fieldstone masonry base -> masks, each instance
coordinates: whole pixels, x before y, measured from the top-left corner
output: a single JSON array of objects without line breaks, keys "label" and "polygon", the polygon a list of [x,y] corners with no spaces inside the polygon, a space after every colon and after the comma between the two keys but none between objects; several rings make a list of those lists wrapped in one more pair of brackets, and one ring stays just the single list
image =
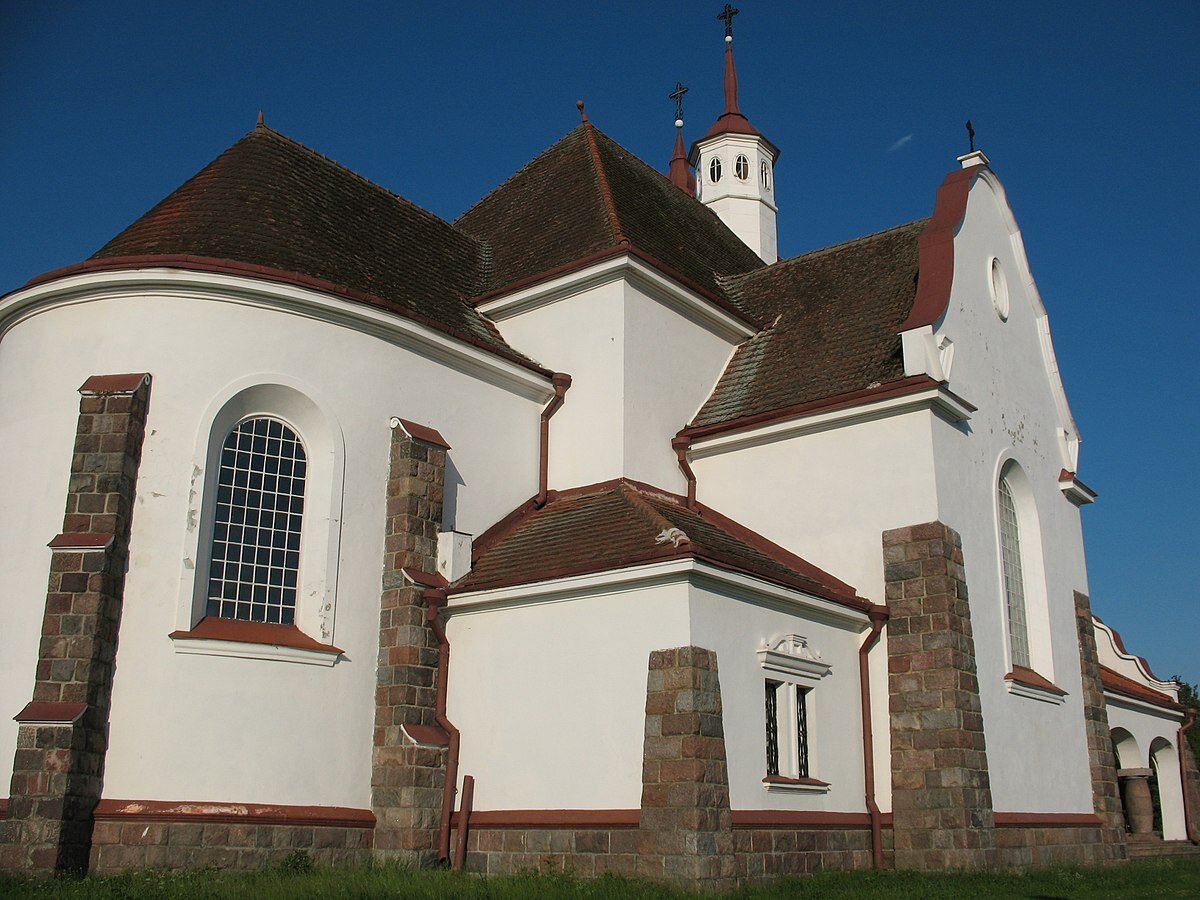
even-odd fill
[{"label": "fieldstone masonry base", "polygon": [[247,871],[259,870],[282,861],[301,850],[319,865],[360,865],[369,862],[372,832],[369,828],[141,821],[131,819],[123,821],[97,821],[93,837],[90,870],[99,875],[137,869],[183,869],[209,867]]},{"label": "fieldstone masonry base", "polygon": [[446,453],[443,447],[417,440],[399,426],[392,429],[387,487],[384,567],[381,600],[372,766],[372,806],[378,821],[374,847],[379,856],[422,866],[435,862],[447,752],[444,747],[414,744],[402,731],[402,725],[435,726],[436,678],[438,662],[438,643],[427,622],[423,589],[406,578],[402,569],[436,572],[438,532],[441,528]]},{"label": "fieldstone masonry base", "polygon": [[895,863],[900,868],[983,868],[995,861],[995,827],[964,564],[959,534],[939,521],[885,532],[883,536],[886,594],[889,608],[888,641]]},{"label": "fieldstone masonry base", "polygon": [[150,390],[149,375],[92,377],[83,385],[62,533],[53,541],[40,647],[31,703],[21,715],[10,792],[7,821],[0,830],[0,868],[33,872],[86,871],[93,831],[92,812],[101,795],[110,705],[134,497]]},{"label": "fieldstone masonry base", "polygon": [[1088,854],[1088,861],[1117,860],[1126,858],[1124,820],[1118,783],[1115,754],[1112,743],[1099,667],[1093,619],[1088,596],[1080,592],[1074,592],[1074,601],[1081,667],[1084,722],[1092,786],[1094,810],[1102,822],[1093,851]]},{"label": "fieldstone masonry base", "polygon": [[734,873],[732,827],[720,687],[715,652],[691,646],[651,652],[647,685],[638,874],[649,878],[718,884],[730,883]]}]

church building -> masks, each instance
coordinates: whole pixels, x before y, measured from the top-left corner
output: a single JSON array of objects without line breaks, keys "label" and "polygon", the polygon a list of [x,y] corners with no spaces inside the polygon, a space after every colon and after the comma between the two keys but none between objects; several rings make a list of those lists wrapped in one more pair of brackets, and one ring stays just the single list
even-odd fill
[{"label": "church building", "polygon": [[7,581],[0,619],[0,870],[38,872],[201,867],[260,868],[299,850],[334,865],[392,860],[494,873],[546,867],[725,886],[777,875],[849,868],[981,868],[1118,861],[1134,855],[1189,851],[1200,839],[1200,778],[1183,732],[1195,713],[1091,611],[1080,514],[1097,496],[1081,479],[1080,438],[1060,379],[1047,319],[1004,188],[983,151],[966,152],[930,195],[932,216],[788,259],[777,258],[776,145],[740,110],[730,7],[725,7],[724,111],[689,149],[679,113],[666,175],[634,156],[580,112],[580,124],[449,223],[265,125],[264,121],[86,260],[45,274],[0,297],[0,557]]}]

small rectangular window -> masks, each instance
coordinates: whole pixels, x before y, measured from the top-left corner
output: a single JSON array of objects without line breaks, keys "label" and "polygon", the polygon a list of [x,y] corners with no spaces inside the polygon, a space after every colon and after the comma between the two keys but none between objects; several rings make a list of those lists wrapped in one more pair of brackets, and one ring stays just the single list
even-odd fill
[{"label": "small rectangular window", "polygon": [[777,715],[779,682],[767,680],[765,684],[766,720],[766,750],[767,772],[768,776],[777,776],[779,772],[779,752]]}]

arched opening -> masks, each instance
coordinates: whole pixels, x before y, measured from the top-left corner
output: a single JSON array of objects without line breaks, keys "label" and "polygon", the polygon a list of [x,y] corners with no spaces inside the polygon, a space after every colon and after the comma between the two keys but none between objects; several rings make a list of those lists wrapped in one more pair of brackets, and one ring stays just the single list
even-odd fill
[{"label": "arched opening", "polygon": [[1179,757],[1176,747],[1167,739],[1161,736],[1154,739],[1150,747],[1150,764],[1154,774],[1151,779],[1151,789],[1155,810],[1154,830],[1165,840],[1186,840],[1186,828],[1183,804],[1183,791],[1180,775]]},{"label": "arched opening", "polygon": [[1121,773],[1138,771],[1142,761],[1141,752],[1133,735],[1127,729],[1116,727],[1110,732],[1116,764],[1126,831],[1131,833],[1137,830],[1134,820],[1135,816],[1131,815],[1131,800],[1134,807],[1139,806],[1137,797],[1130,797],[1130,790],[1137,790],[1132,784],[1129,776]]}]

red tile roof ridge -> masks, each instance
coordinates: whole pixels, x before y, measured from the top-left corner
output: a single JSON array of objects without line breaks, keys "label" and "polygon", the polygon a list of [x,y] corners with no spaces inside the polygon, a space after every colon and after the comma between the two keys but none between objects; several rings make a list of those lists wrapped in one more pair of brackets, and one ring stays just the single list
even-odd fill
[{"label": "red tile roof ridge", "polygon": [[616,209],[608,176],[600,156],[595,135],[595,128],[586,120],[583,124],[589,147],[589,153],[604,203],[613,237],[613,241],[618,244],[629,243],[622,230]]},{"label": "red tile roof ridge", "polygon": [[931,218],[925,217],[885,228],[878,231],[804,252],[788,258],[779,260],[773,264],[741,274],[727,276],[722,274],[717,276],[723,286],[734,286],[757,276],[768,275],[790,265],[803,262],[886,237],[904,229],[927,225]]},{"label": "red tile roof ridge", "polygon": [[244,140],[261,135],[274,138],[290,144],[317,159],[341,170],[369,187],[390,197],[425,217],[438,223],[442,226],[454,231],[478,245],[482,242],[454,228],[453,224],[427,209],[359,173],[340,162],[269,126],[264,124],[257,126],[238,140]]},{"label": "red tile roof ridge", "polygon": [[[619,485],[619,489],[624,497],[652,526],[658,534],[658,539],[667,540],[663,537],[673,530],[678,531],[682,538],[672,542],[675,549],[679,548],[680,544],[684,543],[691,544],[690,539],[683,530],[663,515],[645,500],[640,489],[622,480]],[[677,499],[664,494],[663,497],[673,501]]]}]

